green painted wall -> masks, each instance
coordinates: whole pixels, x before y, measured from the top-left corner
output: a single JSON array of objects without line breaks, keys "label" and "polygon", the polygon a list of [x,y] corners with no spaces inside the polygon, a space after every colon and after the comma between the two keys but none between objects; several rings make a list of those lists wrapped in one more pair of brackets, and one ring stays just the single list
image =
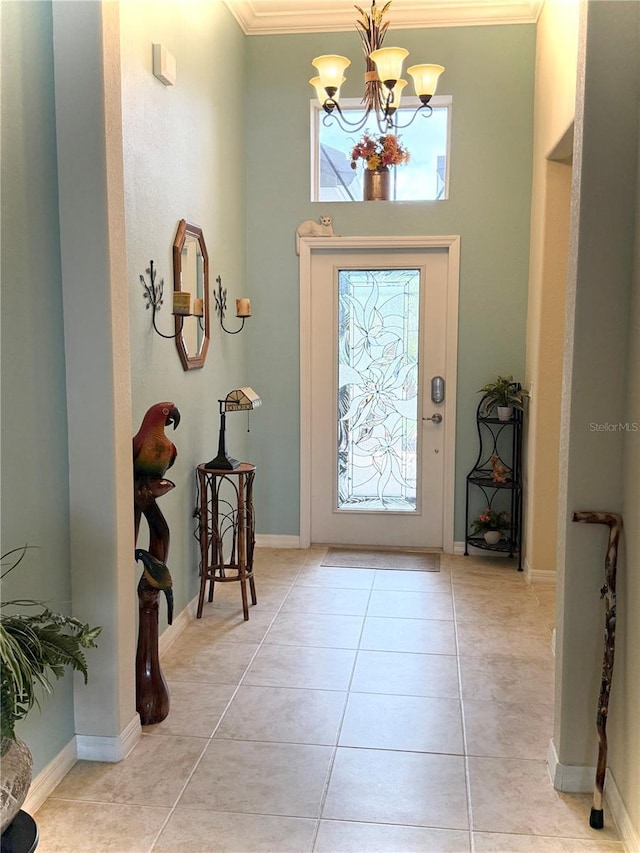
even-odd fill
[{"label": "green painted wall", "polygon": [[[462,259],[459,376],[458,481],[475,456],[473,421],[477,387],[498,370],[521,373],[524,359],[534,29],[528,26],[403,32],[402,39],[415,56],[431,57],[448,67],[440,90],[454,96],[451,196],[448,202],[383,205],[309,203],[308,106],[312,56],[335,49],[359,58],[356,34],[245,38],[222,3],[121,4],[122,93],[128,276],[130,283],[131,388],[116,389],[132,396],[134,434],[146,409],[160,399],[174,399],[184,416],[175,437],[180,456],[171,473],[177,488],[162,500],[172,533],[170,558],[178,613],[197,590],[197,549],[193,538],[194,466],[214,454],[217,440],[217,398],[238,385],[251,384],[265,399],[247,442],[244,418],[228,419],[229,448],[238,456],[248,455],[258,463],[258,530],[263,533],[298,533],[298,273],[293,231],[300,221],[330,212],[341,234],[462,234]],[[70,606],[68,467],[52,58],[51,5],[44,3],[2,3],[2,282],[2,549],[27,541],[42,546],[26,571],[5,584],[4,595],[39,596],[62,608]],[[138,279],[152,257],[171,290],[171,248],[177,223],[183,217],[203,226],[211,263],[211,282],[220,273],[231,297],[250,295],[255,314],[243,336],[225,336],[214,323],[208,360],[204,370],[183,373],[173,344],[153,334]],[[46,726],[36,711],[23,728],[34,754],[36,772],[61,750],[74,733],[71,682],[68,678],[43,706]],[[178,84],[165,89],[151,74],[151,43],[162,42],[177,58]],[[462,536],[459,487],[456,537]],[[159,319],[172,328],[168,310]],[[278,105],[285,104],[284,121],[278,118]],[[343,94],[357,95],[355,81]]]},{"label": "green painted wall", "polygon": [[437,61],[447,68],[439,83],[439,93],[453,95],[450,186],[450,200],[439,202],[371,203],[310,203],[309,198],[309,113],[311,58],[322,53],[341,53],[353,59],[342,97],[361,95],[361,49],[357,33],[288,35],[248,38],[247,143],[248,283],[255,310],[251,326],[249,350],[250,384],[259,391],[265,401],[251,434],[253,458],[260,463],[260,477],[256,479],[259,532],[297,535],[299,523],[299,410],[298,263],[294,247],[294,229],[304,219],[332,214],[335,232],[345,235],[414,235],[461,234],[461,247],[456,474],[456,540],[464,537],[464,478],[477,453],[474,419],[478,388],[498,373],[524,374],[526,294],[528,271],[535,29],[533,25],[404,30],[395,39],[410,51],[409,61]]},{"label": "green painted wall", "polygon": [[[172,534],[168,562],[174,581],[175,609],[178,614],[197,592],[199,553],[194,535],[195,466],[216,456],[218,434],[218,399],[246,382],[245,354],[246,338],[223,334],[212,306],[211,313],[211,339],[205,368],[184,372],[173,341],[160,338],[153,330],[139,280],[152,258],[165,285],[165,305],[158,315],[157,326],[166,334],[172,334],[171,295],[173,288],[172,248],[178,223],[183,218],[202,227],[209,256],[211,298],[217,274],[229,291],[229,305],[246,291],[244,181],[244,116],[243,107],[245,38],[223,2],[126,2],[120,5],[124,168],[128,270],[130,286],[131,387],[134,435],[147,409],[157,401],[174,400],[182,415],[181,423],[171,437],[178,449],[177,461],[168,474],[177,487],[160,500]],[[177,61],[177,85],[166,87],[152,75],[152,43],[162,43]],[[244,419],[228,419],[228,447],[233,456],[245,456]],[[148,532],[144,519],[140,527],[139,547],[147,547]],[[166,624],[166,609],[161,607],[161,632]],[[230,314],[229,325],[235,329],[235,318]]]},{"label": "green painted wall", "polygon": [[[2,45],[2,145],[1,390],[2,422],[1,469],[2,553],[26,543],[38,546],[2,584],[2,600],[27,597],[46,601],[50,607],[71,612],[67,422],[59,239],[51,3],[1,3]],[[36,773],[64,747],[74,735],[72,681],[69,674],[56,687],[55,694],[42,700],[42,713],[36,707],[18,730],[32,750]]]}]

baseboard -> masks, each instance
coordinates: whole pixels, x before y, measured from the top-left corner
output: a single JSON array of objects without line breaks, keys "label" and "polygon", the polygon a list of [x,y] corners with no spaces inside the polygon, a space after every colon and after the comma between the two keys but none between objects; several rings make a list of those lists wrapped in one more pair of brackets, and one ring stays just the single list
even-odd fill
[{"label": "baseboard", "polygon": [[454,555],[463,556],[465,549],[465,541],[454,541],[453,552]]},{"label": "baseboard", "polygon": [[256,546],[266,548],[292,549],[296,549],[300,548],[300,536],[284,535],[256,534]]},{"label": "baseboard", "polygon": [[[109,738],[94,736],[76,735],[32,781],[23,808],[29,814],[35,813],[43,804],[70,770],[78,759],[114,762],[122,760],[134,747],[142,733],[139,717],[137,714],[118,738]],[[162,656],[195,617],[197,609],[197,595],[181,612],[159,639],[159,655]]]},{"label": "baseboard", "polygon": [[640,834],[633,825],[632,822],[612,773],[608,769],[605,782],[605,806],[608,806],[619,833],[620,838],[627,853],[637,853],[640,849]]},{"label": "baseboard", "polygon": [[529,573],[528,579],[529,583],[555,585],[556,583],[556,572],[540,570],[538,571],[534,570]]},{"label": "baseboard", "polygon": [[139,739],[142,732],[139,716],[137,713],[121,734],[115,737],[83,735],[76,734],[77,759],[107,762],[117,762],[123,760],[133,748]]},{"label": "baseboard", "polygon": [[571,793],[589,793],[593,791],[596,770],[595,766],[562,765],[559,761],[552,738],[549,743],[547,758],[548,767],[553,785],[556,790]]},{"label": "baseboard", "polygon": [[74,737],[32,780],[27,797],[22,807],[28,814],[34,814],[43,804],[77,761],[77,751],[76,738]]},{"label": "baseboard", "polygon": [[[609,809],[611,819],[617,829],[625,850],[629,853],[635,853],[640,850],[640,835],[633,824],[613,775],[607,768],[604,790],[604,801],[605,809]],[[591,767],[564,765],[560,764],[552,739],[549,744],[547,759],[551,779],[556,790],[572,793],[592,793],[594,789],[596,768]],[[605,824],[607,818],[605,813]]]},{"label": "baseboard", "polygon": [[162,657],[190,623],[196,618],[198,598],[196,595],[173,621],[172,625],[167,627],[160,637],[158,644],[158,649],[159,657]]},{"label": "baseboard", "polygon": [[556,584],[556,572],[553,570],[533,570],[528,560],[525,556],[523,568],[525,579],[528,584]]}]

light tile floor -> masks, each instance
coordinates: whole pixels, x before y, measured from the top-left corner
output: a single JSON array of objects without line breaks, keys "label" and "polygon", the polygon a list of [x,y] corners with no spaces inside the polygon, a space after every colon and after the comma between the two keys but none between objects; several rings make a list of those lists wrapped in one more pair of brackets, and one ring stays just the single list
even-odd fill
[{"label": "light tile floor", "polygon": [[509,851],[526,853],[623,852],[610,818],[602,833],[589,828],[590,796],[558,794],[550,784],[545,757],[553,723],[553,661],[550,645],[554,616],[551,591],[529,587],[510,561],[485,558],[443,557],[440,573],[321,568],[324,548],[305,551],[258,551],[256,558],[257,605],[243,622],[237,585],[222,585],[201,619],[190,624],[161,661],[171,692],[171,711],[165,722],[147,729],[131,754],[118,765],[79,761],[36,815],[41,837],[38,853],[209,851],[315,851],[325,853]]}]

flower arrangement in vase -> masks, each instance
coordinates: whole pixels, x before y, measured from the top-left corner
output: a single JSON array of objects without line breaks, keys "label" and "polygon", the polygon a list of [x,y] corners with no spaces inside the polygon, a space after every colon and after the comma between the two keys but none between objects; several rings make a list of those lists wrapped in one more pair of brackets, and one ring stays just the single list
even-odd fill
[{"label": "flower arrangement in vase", "polygon": [[509,513],[505,511],[497,511],[489,508],[476,516],[471,525],[473,533],[477,535],[482,535],[487,544],[496,544],[500,541],[503,531],[509,528],[511,521]]},{"label": "flower arrangement in vase", "polygon": [[356,169],[358,160],[362,158],[365,168],[364,200],[389,200],[389,167],[403,164],[409,162],[410,153],[400,142],[399,138],[393,134],[387,134],[375,137],[365,133],[361,140],[355,145],[351,153],[351,168]]}]

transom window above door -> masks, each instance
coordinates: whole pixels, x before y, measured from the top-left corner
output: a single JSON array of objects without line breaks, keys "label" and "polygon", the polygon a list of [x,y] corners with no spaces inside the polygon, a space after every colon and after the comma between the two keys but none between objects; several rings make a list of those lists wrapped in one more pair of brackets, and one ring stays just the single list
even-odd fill
[{"label": "transom window above door", "polygon": [[[432,98],[433,113],[429,116],[418,115],[410,126],[396,131],[401,143],[410,153],[409,163],[391,169],[391,201],[406,201],[442,200],[448,198],[449,172],[450,129],[452,97],[443,95]],[[311,200],[323,202],[334,201],[363,201],[363,167],[360,159],[355,170],[351,168],[351,152],[365,132],[374,137],[381,135],[373,114],[363,129],[356,133],[346,133],[324,113],[317,101],[311,103]],[[342,99],[341,108],[349,121],[358,122],[363,118],[364,113],[360,99]],[[415,105],[409,100],[407,108],[400,108],[396,114],[396,120],[401,129],[414,115]]]}]

